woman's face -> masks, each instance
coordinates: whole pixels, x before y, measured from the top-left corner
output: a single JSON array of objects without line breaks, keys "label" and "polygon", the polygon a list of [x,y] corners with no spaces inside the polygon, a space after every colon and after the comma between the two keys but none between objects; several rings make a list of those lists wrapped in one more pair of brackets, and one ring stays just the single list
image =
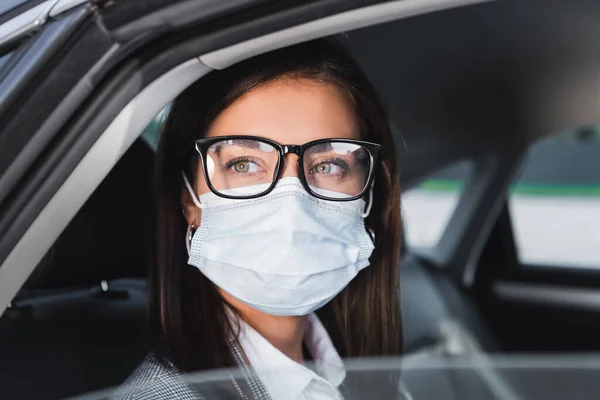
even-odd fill
[{"label": "woman's face", "polygon": [[[258,136],[273,140],[281,144],[291,144],[300,145],[317,139],[334,138],[360,139],[359,125],[353,108],[346,96],[338,87],[328,84],[323,84],[304,79],[285,78],[248,92],[220,114],[210,127],[205,137],[232,135]],[[296,155],[290,153],[286,157],[282,177],[298,176]],[[200,224],[200,210],[190,201],[186,201],[188,222],[195,226]],[[197,193],[201,195],[210,192],[199,161],[196,182]]]},{"label": "woman's face", "polygon": [[[283,79],[250,91],[221,113],[209,129],[205,136],[210,137],[233,135],[257,136],[273,140],[281,144],[290,144],[299,145],[319,139],[332,138],[360,139],[360,129],[354,110],[347,98],[336,86],[300,79]],[[257,317],[251,308],[227,293],[218,289],[225,300],[248,318],[254,314],[253,321],[262,325],[274,323],[260,313],[261,317]],[[183,193],[188,224],[197,227],[201,225],[201,210],[195,206],[185,188]],[[298,177],[297,156],[289,153],[286,157],[282,177]],[[210,192],[203,173],[201,161],[199,161],[196,182],[197,194],[201,195]],[[278,332],[282,330],[281,317],[277,317]]]}]

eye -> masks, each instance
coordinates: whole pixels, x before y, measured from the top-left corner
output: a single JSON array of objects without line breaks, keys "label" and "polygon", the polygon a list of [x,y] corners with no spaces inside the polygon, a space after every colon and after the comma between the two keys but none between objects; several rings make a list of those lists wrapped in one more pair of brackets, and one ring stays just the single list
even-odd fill
[{"label": "eye", "polygon": [[323,174],[327,175],[332,174],[339,174],[342,172],[342,168],[332,163],[328,162],[324,162],[315,166],[311,171],[313,173]]},{"label": "eye", "polygon": [[232,163],[231,167],[235,172],[240,173],[248,173],[259,172],[260,169],[257,164],[248,160],[240,160],[233,163]]}]

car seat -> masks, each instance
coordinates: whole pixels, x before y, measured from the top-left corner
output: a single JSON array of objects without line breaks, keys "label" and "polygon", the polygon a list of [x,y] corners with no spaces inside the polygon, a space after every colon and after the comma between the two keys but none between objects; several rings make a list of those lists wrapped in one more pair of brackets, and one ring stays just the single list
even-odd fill
[{"label": "car seat", "polygon": [[120,384],[149,351],[144,331],[146,295],[145,282],[149,252],[153,189],[154,152],[143,141],[139,140],[134,143],[77,214],[36,269],[0,320],[0,384],[3,399],[57,399]]}]

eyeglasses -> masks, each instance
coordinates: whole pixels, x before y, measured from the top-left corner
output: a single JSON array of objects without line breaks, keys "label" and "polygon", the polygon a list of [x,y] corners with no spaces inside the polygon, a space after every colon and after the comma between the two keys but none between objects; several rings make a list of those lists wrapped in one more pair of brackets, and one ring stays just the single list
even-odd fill
[{"label": "eyeglasses", "polygon": [[283,145],[265,138],[250,136],[223,136],[200,139],[195,142],[195,149],[200,154],[205,178],[210,190],[218,196],[233,199],[250,199],[264,196],[273,190],[283,170],[285,155],[290,153],[297,154],[298,177],[309,194],[321,199],[339,201],[349,201],[362,197],[368,189],[373,178],[375,166],[382,151],[381,145],[365,141],[348,139],[322,139],[309,142],[302,145]]}]

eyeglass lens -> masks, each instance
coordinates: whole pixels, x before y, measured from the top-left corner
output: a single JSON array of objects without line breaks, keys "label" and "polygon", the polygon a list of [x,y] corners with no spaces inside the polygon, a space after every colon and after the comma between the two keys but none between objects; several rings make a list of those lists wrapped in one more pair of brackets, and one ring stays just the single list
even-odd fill
[{"label": "eyeglass lens", "polygon": [[[231,196],[253,196],[266,192],[276,178],[279,156],[278,149],[267,143],[253,139],[225,139],[209,146],[206,155],[206,168],[208,177],[213,188],[219,193]],[[371,168],[371,157],[369,151],[361,145],[343,142],[327,142],[313,145],[305,149],[303,157],[304,176],[311,190],[324,197],[334,199],[353,197],[358,195],[365,189]]]},{"label": "eyeglass lens", "polygon": [[320,195],[328,198],[337,199],[357,196],[364,190],[369,176],[371,161],[370,153],[367,149],[360,145],[342,142],[330,142],[313,145],[307,148],[304,153],[303,158],[304,175],[311,190]]}]

